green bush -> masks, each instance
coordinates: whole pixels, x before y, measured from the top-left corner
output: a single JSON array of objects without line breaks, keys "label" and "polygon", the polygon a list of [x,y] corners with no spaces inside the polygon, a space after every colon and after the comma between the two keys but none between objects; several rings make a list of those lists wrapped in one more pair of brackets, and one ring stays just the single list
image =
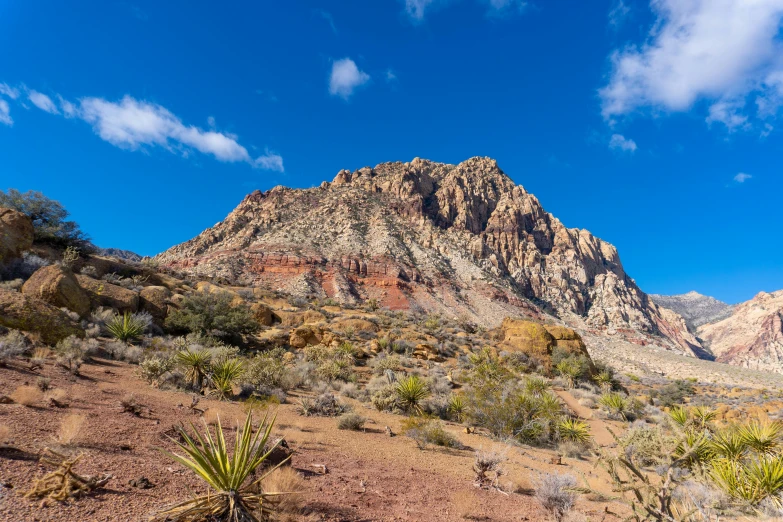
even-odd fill
[{"label": "green bush", "polygon": [[249,307],[244,304],[235,304],[232,294],[225,292],[209,293],[201,292],[185,297],[179,309],[173,311],[166,319],[165,324],[168,329],[176,333],[185,333],[189,332],[212,336],[222,339],[235,339],[244,334],[250,334],[256,332],[260,327]]},{"label": "green bush", "polygon": [[147,314],[132,314],[127,312],[122,315],[114,315],[106,324],[106,328],[112,337],[120,341],[125,342],[133,341],[142,336],[150,324],[150,320]]},{"label": "green bush", "polygon": [[461,449],[463,446],[455,436],[448,432],[443,427],[443,423],[437,420],[424,417],[411,417],[402,422],[402,433],[415,441],[419,449],[424,449],[431,444],[438,446],[457,449]]},{"label": "green bush", "polygon": [[95,247],[90,242],[88,237],[80,229],[76,222],[65,220],[69,215],[68,211],[57,201],[51,199],[36,191],[30,191],[23,193],[15,189],[10,189],[6,192],[0,191],[0,207],[11,208],[29,216],[33,222],[35,240],[63,247],[72,246],[79,248],[84,252],[94,251]]},{"label": "green bush", "polygon": [[290,371],[283,358],[286,351],[282,348],[276,348],[271,350],[257,354],[250,362],[244,377],[246,382],[258,388],[277,388],[285,390],[290,389],[292,381],[289,377]]},{"label": "green bush", "polygon": [[338,429],[343,430],[351,430],[358,431],[363,429],[366,419],[362,416],[358,414],[352,413],[348,413],[341,416],[338,420]]}]

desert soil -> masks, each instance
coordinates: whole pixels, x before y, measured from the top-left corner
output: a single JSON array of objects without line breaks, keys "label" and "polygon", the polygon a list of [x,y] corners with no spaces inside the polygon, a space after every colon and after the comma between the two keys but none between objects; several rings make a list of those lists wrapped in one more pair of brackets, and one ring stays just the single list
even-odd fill
[{"label": "desert soil", "polygon": [[[176,424],[201,423],[201,414],[190,412],[191,394],[152,388],[136,376],[134,366],[100,359],[84,366],[78,378],[50,364],[34,372],[20,366],[0,368],[0,395],[9,394],[22,384],[34,385],[41,375],[51,378],[51,388],[65,392],[68,408],[52,408],[45,399],[33,407],[0,403],[0,426],[8,427],[10,444],[0,451],[0,521],[141,521],[165,505],[188,498],[191,492],[206,492],[204,486],[158,450],[175,448],[166,436]],[[595,488],[607,491],[606,477],[588,461],[564,458],[561,465],[552,464],[553,451],[501,444],[479,434],[466,434],[458,424],[445,425],[467,448],[463,450],[420,449],[406,436],[387,436],[386,425],[399,435],[402,416],[381,413],[349,399],[355,411],[370,419],[363,432],[337,430],[335,418],[301,417],[296,411],[297,395],[278,407],[275,434],[284,437],[295,453],[291,465],[304,478],[305,490],[302,511],[295,519],[310,521],[431,521],[474,519],[489,521],[547,520],[547,515],[533,498],[533,485],[539,472],[571,473],[579,479],[583,474]],[[37,461],[42,450],[48,446],[73,455],[84,454],[75,469],[82,474],[112,473],[113,477],[106,487],[78,501],[41,506],[41,502],[22,498],[35,480],[51,470]],[[476,450],[500,450],[506,456],[501,484],[509,493],[474,487],[472,466]],[[620,504],[594,502],[581,498],[576,509],[589,520],[616,520],[613,514],[624,510]],[[61,448],[56,441],[62,420],[70,414],[85,415],[85,424],[71,446]],[[217,409],[226,424],[245,416],[241,404],[201,399],[198,407]],[[120,400],[131,393],[145,408],[141,416],[121,412]],[[156,486],[143,490],[132,487],[129,482],[144,476]],[[591,419],[594,430],[598,429],[600,443],[608,443],[599,420]],[[568,393],[560,392],[568,404],[579,406]]]}]

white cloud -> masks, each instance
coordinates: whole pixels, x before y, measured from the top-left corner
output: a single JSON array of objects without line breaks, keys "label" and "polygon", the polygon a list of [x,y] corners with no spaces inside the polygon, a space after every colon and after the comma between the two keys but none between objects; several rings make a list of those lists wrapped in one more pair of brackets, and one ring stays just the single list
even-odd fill
[{"label": "white cloud", "polygon": [[602,114],[608,120],[641,109],[673,111],[688,111],[701,99],[711,104],[707,121],[725,123],[730,130],[746,127],[747,117],[741,113],[748,97],[756,94],[768,112],[775,113],[783,96],[783,61],[780,57],[782,48],[778,33],[783,15],[783,0],[650,0],[656,19],[645,43],[615,51],[611,57],[613,67],[608,84],[599,91],[602,101]]},{"label": "white cloud", "polygon": [[630,8],[625,2],[625,0],[616,0],[608,15],[609,23],[612,27],[617,28],[622,24],[630,12]]},{"label": "white cloud", "polygon": [[13,120],[10,115],[10,108],[8,102],[0,98],[0,123],[10,126],[13,125]]},{"label": "white cloud", "polygon": [[366,83],[370,80],[370,76],[358,68],[354,61],[349,58],[344,58],[333,62],[329,84],[329,90],[330,94],[342,97],[347,100],[353,93],[356,88]]},{"label": "white cloud", "polygon": [[634,140],[627,138],[620,134],[613,134],[610,139],[609,144],[609,148],[633,153],[637,150],[637,145]]},{"label": "white cloud", "polygon": [[733,180],[738,183],[743,183],[747,180],[752,178],[753,177],[749,174],[745,173],[739,173],[735,176],[734,176]]},{"label": "white cloud", "polygon": [[405,10],[409,17],[415,21],[422,21],[424,18],[425,11],[431,6],[436,3],[436,0],[405,0]]},{"label": "white cloud", "polygon": [[55,104],[50,97],[42,93],[33,90],[28,91],[28,98],[33,105],[46,112],[53,114],[58,114],[59,112]]},{"label": "white cloud", "polygon": [[5,83],[0,83],[0,94],[4,95],[14,100],[18,98],[19,94],[19,89],[12,87]]},{"label": "white cloud", "polygon": [[72,118],[78,116],[78,108],[74,104],[59,95],[57,96],[63,115],[67,118]]},{"label": "white cloud", "polygon": [[386,70],[385,75],[386,81],[390,83],[395,82],[398,80],[396,73],[390,68]]},{"label": "white cloud", "polygon": [[283,158],[279,155],[271,152],[267,150],[264,155],[257,158],[254,162],[256,166],[265,170],[271,170],[280,172],[284,172],[283,162]]}]

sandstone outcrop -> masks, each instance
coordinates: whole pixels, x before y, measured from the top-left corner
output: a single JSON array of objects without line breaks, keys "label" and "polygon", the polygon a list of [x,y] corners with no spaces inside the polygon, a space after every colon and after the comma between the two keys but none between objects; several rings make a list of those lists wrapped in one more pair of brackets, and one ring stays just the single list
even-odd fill
[{"label": "sandstone outcrop", "polygon": [[28,216],[22,213],[12,209],[0,207],[0,264],[4,263],[19,256],[31,247],[34,239],[34,231],[32,222]]},{"label": "sandstone outcrop", "polygon": [[476,157],[454,166],[418,159],[339,172],[332,182],[312,189],[276,188],[248,195],[226,219],[191,240],[156,256],[160,263],[196,276],[290,292],[306,297],[331,298],[347,303],[375,299],[379,305],[395,310],[416,307],[454,317],[463,316],[479,324],[495,328],[504,316],[524,316],[547,322],[553,315],[578,328],[647,336],[663,346],[691,353],[691,349],[675,331],[685,326],[671,322],[625,272],[616,248],[585,230],[570,229],[544,210],[536,197],[512,181],[492,159]]},{"label": "sandstone outcrop", "polygon": [[80,285],[71,270],[55,264],[38,269],[22,286],[22,294],[39,299],[56,307],[64,307],[83,317],[90,311],[90,299],[85,291]]},{"label": "sandstone outcrop", "polygon": [[749,301],[736,305],[730,316],[717,322],[705,324],[696,331],[706,347],[715,355],[717,361],[753,369],[783,373],[783,290],[770,293],[761,292]]},{"label": "sandstone outcrop", "polygon": [[64,312],[55,306],[34,297],[19,292],[0,290],[0,326],[17,329],[38,334],[44,343],[52,345],[69,336],[74,335],[84,338],[84,331]]},{"label": "sandstone outcrop", "polygon": [[162,324],[168,314],[169,299],[173,293],[167,287],[163,286],[146,286],[139,293],[139,308],[149,313],[158,324]]},{"label": "sandstone outcrop", "polygon": [[85,290],[93,307],[101,306],[111,308],[121,313],[132,313],[137,311],[139,306],[139,294],[133,291],[117,285],[112,284],[102,280],[97,280],[88,276],[80,275],[76,275],[78,282]]},{"label": "sandstone outcrop", "polygon": [[541,324],[525,320],[505,318],[501,324],[500,331],[502,338],[499,349],[523,353],[542,364],[546,368],[551,369],[552,365],[551,357],[554,350],[558,349],[570,355],[583,356],[592,362],[586,347],[580,335],[572,329],[557,325]]}]

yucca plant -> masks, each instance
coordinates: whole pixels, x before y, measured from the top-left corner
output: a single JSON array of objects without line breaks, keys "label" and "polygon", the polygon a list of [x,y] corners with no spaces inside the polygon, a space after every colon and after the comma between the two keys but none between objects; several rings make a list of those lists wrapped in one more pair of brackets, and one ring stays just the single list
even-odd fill
[{"label": "yucca plant", "polygon": [[543,419],[553,421],[557,419],[562,415],[563,409],[562,405],[558,396],[553,393],[545,392],[540,396],[535,398],[535,402],[537,403],[537,416]]},{"label": "yucca plant", "polygon": [[603,392],[609,392],[613,389],[614,385],[614,377],[610,371],[605,370],[598,373],[593,377],[593,381],[600,387]]},{"label": "yucca plant", "polygon": [[218,362],[212,366],[211,380],[216,394],[220,399],[226,399],[232,396],[233,392],[233,387],[244,372],[244,366],[241,360],[234,358],[230,358]]},{"label": "yucca plant", "polygon": [[739,433],[736,427],[730,427],[719,431],[714,434],[710,442],[711,451],[718,456],[736,462],[743,458],[749,449],[746,441]]},{"label": "yucca plant", "polygon": [[191,423],[194,433],[193,437],[182,427],[177,428],[182,442],[170,438],[183,454],[160,451],[192,472],[209,486],[212,491],[166,508],[151,519],[156,522],[193,522],[204,521],[237,522],[259,522],[267,520],[275,511],[276,497],[289,492],[267,492],[260,489],[260,482],[273,471],[279,467],[281,463],[265,472],[261,478],[247,485],[246,481],[264,462],[280,442],[266,448],[274,423],[274,417],[268,424],[266,415],[257,430],[253,432],[252,417],[249,413],[243,426],[237,428],[233,454],[229,453],[219,418],[214,438],[207,425],[202,436]]},{"label": "yucca plant", "polygon": [[736,429],[738,435],[748,447],[761,454],[775,454],[780,449],[781,443],[781,435],[783,432],[783,425],[780,421],[768,422],[753,421],[748,423],[737,426]]},{"label": "yucca plant", "polygon": [[708,462],[714,457],[714,453],[707,435],[704,431],[687,430],[678,444],[675,448],[674,455],[682,460],[691,466],[697,465],[700,466]]},{"label": "yucca plant", "polygon": [[583,369],[580,363],[570,357],[559,362],[555,367],[559,374],[565,378],[569,387],[574,389],[577,379],[583,374]]},{"label": "yucca plant", "polygon": [[611,392],[603,395],[599,398],[599,404],[605,407],[611,414],[619,416],[627,420],[627,412],[629,408],[629,401],[619,393],[615,392]]},{"label": "yucca plant", "polygon": [[451,394],[448,405],[448,411],[458,423],[463,421],[466,408],[466,405],[463,396],[458,394]]},{"label": "yucca plant", "polygon": [[525,391],[535,396],[540,396],[548,391],[551,386],[551,383],[542,377],[532,376],[526,379],[524,385]]},{"label": "yucca plant", "polygon": [[194,389],[199,390],[202,386],[203,382],[211,367],[211,353],[206,349],[192,351],[188,348],[177,353],[177,361],[186,368],[186,376]]},{"label": "yucca plant", "polygon": [[783,489],[783,455],[765,455],[745,465],[745,473],[749,481],[761,499],[768,499],[778,508],[783,507],[783,499],[781,499],[780,494]]},{"label": "yucca plant", "polygon": [[711,423],[717,418],[717,412],[706,406],[695,406],[690,409],[690,416],[692,419],[692,423],[697,430],[706,430],[710,429]]},{"label": "yucca plant", "polygon": [[682,429],[684,429],[687,427],[689,420],[688,411],[684,408],[680,406],[676,406],[671,408],[671,409],[668,413],[670,420],[677,426]]},{"label": "yucca plant", "polygon": [[135,340],[142,336],[148,325],[147,321],[133,314],[127,312],[123,315],[114,315],[106,324],[106,328],[113,337],[123,342],[127,342]]},{"label": "yucca plant", "polygon": [[420,377],[416,375],[412,375],[400,380],[396,385],[395,390],[399,400],[405,409],[410,412],[422,413],[420,402],[429,397],[429,390],[426,384],[422,381]]},{"label": "yucca plant", "polygon": [[557,425],[557,430],[561,440],[568,441],[580,444],[587,444],[591,438],[589,425],[585,422],[577,419],[565,418],[560,421]]}]

